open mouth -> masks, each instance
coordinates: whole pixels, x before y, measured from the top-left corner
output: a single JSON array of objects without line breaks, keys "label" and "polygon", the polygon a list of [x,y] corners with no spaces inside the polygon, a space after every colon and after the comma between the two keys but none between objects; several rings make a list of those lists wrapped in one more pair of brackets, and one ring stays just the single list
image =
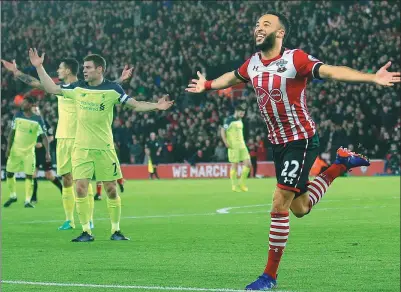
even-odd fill
[{"label": "open mouth", "polygon": [[263,39],[267,36],[264,34],[259,34],[261,33],[257,34],[256,35],[256,41],[260,41],[265,40]]}]

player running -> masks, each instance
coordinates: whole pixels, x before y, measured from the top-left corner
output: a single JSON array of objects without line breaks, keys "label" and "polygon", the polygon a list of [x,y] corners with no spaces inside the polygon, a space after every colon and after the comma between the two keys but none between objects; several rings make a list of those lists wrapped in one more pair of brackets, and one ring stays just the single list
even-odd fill
[{"label": "player running", "polygon": [[257,280],[246,286],[246,290],[268,290],[276,287],[277,271],[289,234],[289,209],[297,217],[302,217],[310,212],[314,205],[319,202],[335,178],[354,167],[370,165],[368,159],[358,154],[342,148],[338,149],[336,159],[330,167],[311,182],[308,182],[308,174],[318,154],[319,140],[316,130],[316,126],[309,113],[306,104],[306,85],[308,80],[313,78],[322,79],[330,79],[351,82],[367,82],[385,86],[392,86],[400,81],[401,72],[388,72],[390,61],[374,74],[363,73],[344,66],[335,66],[327,65],[299,49],[291,50],[283,48],[283,40],[289,34],[290,28],[288,19],[280,13],[270,12],[264,14],[258,19],[254,31],[254,38],[256,47],[259,51],[251,56],[239,69],[225,74],[214,80],[207,81],[199,71],[197,80],[193,78],[186,91],[196,93],[202,92],[206,90],[223,89],[244,82],[251,82],[255,92],[259,109],[268,129],[268,138],[272,144],[277,182],[272,204],[268,259],[266,267],[263,273]]},{"label": "player running", "polygon": [[7,162],[6,167],[7,184],[10,192],[10,198],[5,202],[4,207],[8,207],[13,203],[17,201],[15,173],[23,171],[25,174],[25,208],[34,208],[30,201],[31,201],[33,186],[33,176],[35,169],[36,160],[35,155],[35,147],[38,135],[42,137],[43,144],[46,150],[45,158],[48,163],[50,160],[49,144],[46,134],[46,129],[41,117],[33,113],[32,108],[35,103],[34,97],[25,97],[21,105],[21,111],[17,112],[14,117],[12,123],[12,128],[9,134],[6,155]]},{"label": "player running", "polygon": [[[231,162],[230,177],[233,191],[238,192],[243,191],[247,193],[248,189],[245,183],[250,171],[251,166],[250,157],[243,135],[243,127],[242,118],[244,117],[246,109],[245,105],[238,105],[235,109],[234,115],[227,118],[224,122],[224,124],[220,131],[221,136],[223,141],[225,145],[228,149],[228,157],[230,164]],[[244,162],[239,185],[237,179],[237,171],[239,162]]]},{"label": "player running", "polygon": [[[61,230],[67,230],[75,228],[74,215],[75,198],[74,196],[72,172],[71,155],[75,137],[77,122],[75,104],[73,100],[65,98],[61,95],[56,95],[58,102],[58,121],[56,133],[57,144],[56,148],[57,174],[62,176],[63,185],[62,194],[63,207],[65,212],[66,218],[65,222],[57,229]],[[71,58],[61,59],[57,72],[58,78],[63,82],[60,84],[70,84],[78,81],[79,62]],[[14,74],[14,76],[23,82],[35,88],[45,90],[39,80],[18,70],[15,60],[12,63],[4,60],[1,60],[5,68]],[[93,229],[94,195],[92,185],[88,184],[88,192],[91,215],[90,224]],[[116,82],[121,83],[132,75],[133,68],[129,69],[125,66],[121,76]],[[119,184],[121,189],[122,180]]]},{"label": "player running", "polygon": [[113,138],[111,127],[113,119],[113,113],[114,105],[118,103],[125,105],[137,111],[166,110],[173,105],[173,101],[167,101],[165,97],[161,98],[158,103],[140,102],[127,95],[117,83],[105,79],[103,75],[106,69],[106,62],[102,56],[94,54],[85,57],[83,70],[85,81],[78,81],[72,84],[56,85],[48,75],[42,65],[45,54],[39,56],[36,49],[30,49],[29,54],[31,62],[36,68],[42,84],[48,93],[61,94],[67,99],[75,100],[77,112],[77,128],[72,155],[72,169],[77,193],[76,204],[79,217],[83,230],[82,234],[71,241],[78,242],[94,241],[89,222],[90,218],[87,191],[89,181],[96,172],[97,181],[102,181],[108,195],[107,204],[111,221],[111,240],[129,240],[121,233],[119,225],[121,213],[121,200],[116,189],[116,180],[122,178],[120,166],[114,147]]}]

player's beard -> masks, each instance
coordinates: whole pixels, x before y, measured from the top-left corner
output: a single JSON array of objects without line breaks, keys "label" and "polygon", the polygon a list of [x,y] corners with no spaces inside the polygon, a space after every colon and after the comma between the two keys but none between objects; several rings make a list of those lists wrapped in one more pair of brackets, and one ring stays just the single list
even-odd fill
[{"label": "player's beard", "polygon": [[268,51],[274,47],[276,40],[276,36],[274,31],[267,36],[265,38],[263,42],[259,44],[256,44],[256,38],[255,41],[255,47],[257,50],[264,51]]}]

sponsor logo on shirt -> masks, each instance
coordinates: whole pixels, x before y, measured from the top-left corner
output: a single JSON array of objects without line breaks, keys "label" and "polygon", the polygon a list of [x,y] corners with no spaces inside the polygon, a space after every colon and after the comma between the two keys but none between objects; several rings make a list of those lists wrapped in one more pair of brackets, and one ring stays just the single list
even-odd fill
[{"label": "sponsor logo on shirt", "polygon": [[277,103],[282,101],[282,92],[278,89],[274,89],[269,92],[267,92],[264,88],[260,87],[256,87],[255,89],[255,93],[257,98],[258,105],[261,107],[264,107],[269,100],[273,101],[273,102]]}]

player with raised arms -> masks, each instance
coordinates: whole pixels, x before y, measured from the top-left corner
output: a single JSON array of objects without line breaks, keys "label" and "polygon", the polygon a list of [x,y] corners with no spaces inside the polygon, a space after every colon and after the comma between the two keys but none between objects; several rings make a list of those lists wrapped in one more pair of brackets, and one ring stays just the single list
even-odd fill
[{"label": "player with raised arms", "polygon": [[368,159],[345,148],[338,149],[336,159],[330,167],[311,182],[308,182],[308,174],[319,152],[319,141],[315,124],[308,111],[306,104],[306,87],[308,80],[313,78],[320,79],[329,79],[348,82],[364,82],[384,86],[392,86],[400,81],[401,72],[389,72],[390,61],[374,74],[365,73],[343,66],[331,66],[324,63],[299,49],[287,49],[283,47],[283,41],[290,31],[290,23],[286,16],[277,12],[266,12],[258,19],[254,31],[254,39],[257,52],[250,57],[239,69],[227,73],[214,80],[208,80],[198,71],[198,79],[193,79],[186,91],[194,93],[198,93],[208,90],[215,90],[227,88],[242,82],[251,82],[255,92],[257,105],[268,129],[268,138],[272,144],[277,182],[273,197],[269,241],[268,261],[264,271],[258,279],[246,286],[246,290],[268,290],[276,287],[277,271],[289,234],[289,209],[297,217],[302,217],[310,212],[314,206],[319,202],[335,178],[354,167],[370,165]]},{"label": "player with raised arms", "polygon": [[63,94],[64,98],[75,100],[77,112],[77,129],[72,154],[72,175],[76,185],[76,207],[83,230],[82,234],[71,241],[78,242],[94,241],[89,222],[90,218],[89,203],[87,192],[89,181],[96,172],[97,181],[102,181],[107,193],[107,204],[111,221],[111,240],[129,240],[122,233],[119,226],[121,214],[121,199],[116,190],[116,180],[122,178],[120,166],[114,147],[112,131],[113,111],[115,104],[121,104],[138,111],[166,110],[173,105],[173,101],[168,101],[165,95],[156,103],[138,101],[126,94],[120,85],[104,78],[104,73],[106,69],[106,62],[104,58],[96,54],[89,55],[84,58],[84,81],[78,81],[70,84],[56,85],[46,72],[43,66],[44,55],[39,56],[36,49],[29,49],[30,62],[35,66],[42,84],[47,92],[59,95]]},{"label": "player with raised arms", "polygon": [[[77,124],[76,109],[74,100],[65,98],[62,94],[56,96],[58,100],[58,121],[56,133],[57,144],[56,148],[57,174],[61,176],[63,184],[62,195],[63,206],[66,218],[64,223],[57,230],[67,230],[75,228],[74,213],[75,200],[73,186],[71,155],[74,142]],[[75,59],[71,58],[65,58],[60,61],[57,71],[59,80],[61,80],[61,84],[70,84],[78,81],[79,62]],[[35,88],[45,90],[39,80],[31,76],[20,71],[17,67],[16,61],[9,62],[5,60],[1,60],[5,68],[9,71],[13,73],[14,77]],[[94,193],[91,183],[88,186],[88,192],[90,208],[90,224],[93,229],[94,197]],[[121,83],[131,77],[133,68],[129,68],[126,64],[120,78],[114,82]],[[122,189],[123,178],[117,181]],[[35,188],[35,180],[34,182],[34,190]]]}]

